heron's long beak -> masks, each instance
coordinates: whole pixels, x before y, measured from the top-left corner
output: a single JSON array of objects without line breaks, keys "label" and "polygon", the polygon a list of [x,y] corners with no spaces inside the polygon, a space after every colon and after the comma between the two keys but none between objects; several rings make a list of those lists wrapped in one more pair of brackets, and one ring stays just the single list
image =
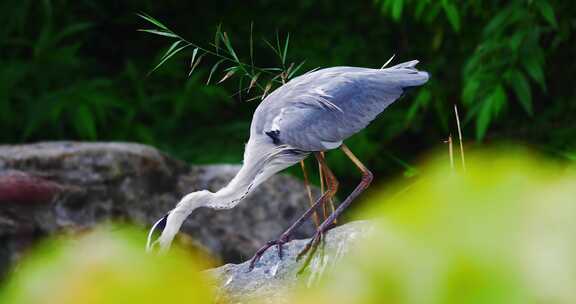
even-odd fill
[{"label": "heron's long beak", "polygon": [[166,215],[161,218],[157,221],[155,223],[150,230],[147,237],[146,250],[147,252],[151,252],[153,248],[158,242],[158,240],[153,241],[152,243],[152,238],[155,231],[157,229],[161,230],[165,228],[167,220],[169,213],[166,214]]}]

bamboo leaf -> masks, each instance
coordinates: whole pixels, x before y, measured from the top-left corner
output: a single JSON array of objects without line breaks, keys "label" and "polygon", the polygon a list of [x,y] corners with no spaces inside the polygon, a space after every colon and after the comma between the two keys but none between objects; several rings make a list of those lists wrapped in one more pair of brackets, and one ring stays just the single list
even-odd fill
[{"label": "bamboo leaf", "polygon": [[282,64],[284,65],[286,60],[288,48],[290,36],[289,32],[285,41],[285,43],[282,58]]},{"label": "bamboo leaf", "polygon": [[237,71],[235,70],[231,70],[227,72],[224,76],[218,83],[222,83],[223,82],[227,79],[234,75],[234,73]]},{"label": "bamboo leaf", "polygon": [[179,41],[174,42],[165,53],[161,58],[161,60],[165,58],[167,56],[174,51],[174,49],[183,41],[177,40]]},{"label": "bamboo leaf", "polygon": [[489,98],[485,100],[480,109],[478,116],[476,120],[476,138],[481,141],[484,137],[489,124],[490,124],[492,118],[491,99]]},{"label": "bamboo leaf", "polygon": [[459,32],[460,28],[460,17],[458,11],[456,7],[453,3],[446,1],[448,0],[443,0],[445,1],[442,1],[442,6],[447,17],[454,31]]},{"label": "bamboo leaf", "polygon": [[422,16],[422,14],[429,3],[430,2],[424,1],[418,1],[416,6],[414,16],[415,14],[416,20],[420,20]]},{"label": "bamboo leaf", "polygon": [[484,35],[489,35],[493,34],[496,30],[500,29],[508,22],[509,18],[511,12],[510,9],[504,9],[496,14],[487,24],[484,28],[483,33],[484,31]]},{"label": "bamboo leaf", "polygon": [[267,95],[272,86],[272,81],[270,81],[266,86],[262,95],[261,97],[262,101]]},{"label": "bamboo leaf", "polygon": [[219,54],[219,50],[220,48],[219,46],[221,38],[222,40],[221,34],[222,36],[221,29],[221,25],[220,23],[217,27],[216,32],[214,38],[214,45],[216,52],[216,54]]},{"label": "bamboo leaf", "polygon": [[233,48],[226,32],[224,32],[222,36],[223,41],[227,49],[230,54],[234,59],[237,62],[239,62],[239,60]]},{"label": "bamboo leaf", "polygon": [[462,99],[464,104],[467,105],[473,105],[478,95],[477,92],[479,91],[481,84],[481,82],[474,77],[469,77],[471,78],[468,78],[463,89],[462,94]]},{"label": "bamboo leaf", "polygon": [[95,139],[97,137],[96,126],[93,115],[89,108],[85,105],[79,105],[75,112],[73,123],[75,129],[77,133],[81,136],[85,138],[91,139]]},{"label": "bamboo leaf", "polygon": [[253,53],[254,55],[253,40],[253,22],[251,22],[250,29],[250,58],[252,71],[254,68],[254,58]]},{"label": "bamboo leaf", "polygon": [[258,95],[260,96],[256,96],[247,100],[248,102],[259,99],[263,99],[263,95]]},{"label": "bamboo leaf", "polygon": [[270,47],[277,56],[281,56],[279,52],[267,39],[263,39],[266,44]]},{"label": "bamboo leaf", "polygon": [[211,68],[208,79],[206,83],[207,84],[209,84],[212,77],[214,73],[220,64],[226,60],[224,59],[222,59],[220,60],[214,64],[215,65]]},{"label": "bamboo leaf", "polygon": [[507,73],[507,79],[509,83],[512,87],[521,105],[527,113],[531,115],[533,114],[532,109],[532,97],[530,85],[524,74],[517,70],[513,70]]},{"label": "bamboo leaf", "polygon": [[179,36],[171,32],[164,31],[160,30],[152,29],[138,29],[138,31],[150,33],[156,35],[170,37],[175,38],[179,38]]},{"label": "bamboo leaf", "polygon": [[260,70],[269,71],[282,71],[282,69],[280,68],[263,68]]},{"label": "bamboo leaf", "polygon": [[289,80],[289,76],[291,72],[291,71],[294,67],[295,63],[291,63],[287,70],[282,73],[284,73],[283,78],[284,76],[284,81],[288,81]]},{"label": "bamboo leaf", "polygon": [[194,71],[201,61],[202,59],[206,54],[203,54],[199,56],[195,63],[191,66],[191,70],[189,72],[188,76],[190,77]]},{"label": "bamboo leaf", "polygon": [[545,20],[552,26],[555,28],[559,27],[558,26],[557,19],[553,8],[548,1],[534,1],[534,5],[538,6],[538,10],[542,15]]},{"label": "bamboo leaf", "polygon": [[392,15],[393,19],[397,21],[400,20],[403,8],[403,0],[394,0],[392,4]]},{"label": "bamboo leaf", "polygon": [[196,56],[198,52],[198,48],[195,48],[193,51],[190,63],[190,67],[192,67],[194,64]]},{"label": "bamboo leaf", "polygon": [[84,31],[89,28],[92,27],[92,23],[87,22],[83,22],[81,23],[73,24],[63,29],[61,32],[57,33],[53,39],[55,41],[59,41],[65,38],[73,35],[80,32]]},{"label": "bamboo leaf", "polygon": [[238,80],[239,84],[239,88],[237,93],[239,96],[240,100],[242,99],[243,83],[244,76],[242,75],[241,74],[239,81]]},{"label": "bamboo leaf", "polygon": [[526,71],[530,76],[533,79],[544,89],[546,88],[542,66],[539,61],[536,55],[532,54],[523,59],[522,62]]},{"label": "bamboo leaf", "polygon": [[276,45],[277,53],[281,60],[282,57],[281,52],[280,40],[279,33],[279,32],[280,31],[276,30]]},{"label": "bamboo leaf", "polygon": [[483,102],[476,120],[476,136],[478,140],[482,140],[493,118],[498,115],[507,100],[506,94],[502,86],[498,84],[493,91]]},{"label": "bamboo leaf", "polygon": [[411,105],[406,115],[406,120],[405,118],[406,123],[407,123],[411,122],[415,118],[418,111],[420,109],[428,104],[431,98],[431,94],[430,90],[426,89],[422,89],[419,94]]},{"label": "bamboo leaf", "polygon": [[291,79],[300,68],[304,65],[305,61],[303,61],[293,69],[288,75],[288,79]]},{"label": "bamboo leaf", "polygon": [[502,85],[498,85],[495,91],[492,96],[493,99],[492,104],[493,112],[493,116],[496,117],[500,114],[502,110],[507,103],[507,94]]},{"label": "bamboo leaf", "polygon": [[159,21],[152,17],[144,13],[140,14],[136,14],[140,17],[153,24],[158,27],[163,29],[167,31],[169,31],[169,29],[163,24]]},{"label": "bamboo leaf", "polygon": [[508,43],[513,51],[516,52],[518,51],[526,35],[524,34],[527,32],[522,31],[518,31],[511,36],[508,42]]},{"label": "bamboo leaf", "polygon": [[167,52],[160,61],[152,70],[149,74],[153,73],[155,71],[161,66],[169,59],[181,51],[191,45],[187,44],[176,49],[172,50],[171,54]]},{"label": "bamboo leaf", "polygon": [[248,92],[250,92],[250,91],[255,84],[256,84],[259,77],[260,77],[260,73],[259,73],[254,76],[253,76],[251,80],[248,88]]}]

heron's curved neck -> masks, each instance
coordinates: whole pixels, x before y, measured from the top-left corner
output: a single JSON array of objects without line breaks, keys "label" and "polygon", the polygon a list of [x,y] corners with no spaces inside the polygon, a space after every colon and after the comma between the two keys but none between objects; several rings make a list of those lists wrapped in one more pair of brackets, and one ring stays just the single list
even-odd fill
[{"label": "heron's curved neck", "polygon": [[257,166],[244,164],[235,177],[230,181],[228,185],[218,191],[214,195],[215,199],[211,205],[216,208],[231,208],[246,197],[255,186],[256,177],[261,169],[261,166]]},{"label": "heron's curved neck", "polygon": [[216,208],[231,208],[233,207],[242,200],[259,184],[270,176],[271,166],[269,149],[256,149],[256,144],[252,142],[248,142],[244,155],[243,165],[234,178],[223,188],[214,194],[215,198],[213,203],[211,205]]}]

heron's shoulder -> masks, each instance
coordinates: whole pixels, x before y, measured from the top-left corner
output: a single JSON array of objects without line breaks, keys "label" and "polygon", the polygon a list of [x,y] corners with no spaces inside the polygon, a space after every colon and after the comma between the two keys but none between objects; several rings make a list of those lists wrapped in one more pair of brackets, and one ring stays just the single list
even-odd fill
[{"label": "heron's shoulder", "polygon": [[326,77],[332,77],[345,75],[350,74],[362,73],[375,71],[376,69],[362,67],[344,66],[337,66],[333,67],[330,67],[312,70],[291,80],[288,84],[292,82],[296,83],[300,81],[308,81],[316,79],[322,79]]},{"label": "heron's shoulder", "polygon": [[348,66],[338,66],[320,69],[308,72],[293,79],[275,90],[266,97],[257,108],[255,114],[257,116],[274,116],[278,114],[282,108],[295,106],[305,106],[308,100],[312,101],[320,99],[323,100],[330,100],[334,97],[342,94],[346,95],[352,91],[360,89],[356,82],[359,78],[356,76],[378,71],[378,69]]},{"label": "heron's shoulder", "polygon": [[355,75],[374,71],[374,69],[348,66],[336,66],[317,70],[306,73],[295,78],[275,90],[264,99],[258,107],[256,112],[273,112],[278,111],[284,107],[304,103],[307,97],[315,99],[316,96],[323,98],[329,97],[327,92],[346,90],[352,89],[355,79]]}]

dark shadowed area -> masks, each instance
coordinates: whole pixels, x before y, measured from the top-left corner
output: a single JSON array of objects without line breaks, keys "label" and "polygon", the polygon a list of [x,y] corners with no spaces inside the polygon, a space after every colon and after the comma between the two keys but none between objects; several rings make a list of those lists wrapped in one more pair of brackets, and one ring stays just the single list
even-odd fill
[{"label": "dark shadowed area", "polygon": [[[349,140],[349,145],[380,177],[404,175],[411,178],[419,173],[412,165],[422,152],[440,144],[451,134],[456,134],[453,104],[460,106],[464,137],[468,141],[509,141],[525,143],[556,157],[575,159],[576,140],[573,118],[576,113],[574,76],[574,3],[570,1],[514,1],[502,2],[468,1],[464,3],[449,1],[430,2],[389,0],[365,1],[161,1],[23,1],[0,3],[3,25],[0,34],[0,143],[18,143],[45,140],[121,140],[151,144],[191,163],[239,162],[248,133],[250,118],[259,100],[248,101],[258,93],[238,94],[239,77],[233,76],[221,84],[204,85],[217,58],[206,56],[191,76],[187,78],[193,47],[181,51],[148,76],[170,45],[170,38],[135,31],[151,26],[136,13],[147,13],[187,39],[208,48],[218,27],[228,35],[242,62],[249,62],[251,23],[254,60],[261,67],[277,67],[282,64],[263,40],[275,41],[277,32],[282,41],[290,34],[286,63],[306,61],[297,74],[316,68],[342,65],[380,67],[395,53],[395,63],[413,59],[421,60],[420,68],[431,72],[431,81],[392,106],[366,130]],[[340,152],[328,156],[337,174],[349,185],[357,178]],[[219,80],[228,66],[224,62],[214,73]]]}]

